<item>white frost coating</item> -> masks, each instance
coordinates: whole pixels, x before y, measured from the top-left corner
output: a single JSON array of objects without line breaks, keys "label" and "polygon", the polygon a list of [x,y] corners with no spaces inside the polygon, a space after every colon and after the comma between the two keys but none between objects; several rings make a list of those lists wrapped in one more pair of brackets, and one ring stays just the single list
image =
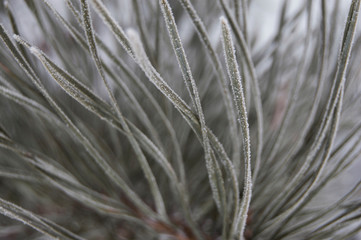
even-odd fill
[{"label": "white frost coating", "polygon": [[179,111],[183,113],[195,122],[199,121],[194,117],[192,110],[191,111],[189,106],[185,103],[183,99],[178,96],[174,91],[164,80],[150,62],[147,56],[141,43],[140,38],[136,31],[132,30],[133,29],[128,29],[127,31],[129,35],[128,36],[130,40],[131,47],[134,54],[134,59],[144,72],[148,78],[174,105]]},{"label": "white frost coating", "polygon": [[158,80],[159,79],[161,78],[159,74],[153,68],[146,54],[142,45],[140,37],[137,31],[132,28],[126,29],[126,33],[130,41],[131,47],[134,54],[134,56],[135,60],[144,71],[146,74],[150,73],[149,78],[149,79],[153,81],[156,80],[150,75],[157,75]]},{"label": "white frost coating", "polygon": [[[134,54],[132,56],[142,69],[145,73],[150,81],[172,102],[177,110],[181,112],[182,115],[189,124],[194,125],[192,124],[198,125],[197,128],[199,127],[199,119],[196,117],[194,115],[187,104],[172,90],[162,78],[159,74],[150,63],[141,43],[139,36],[135,30],[131,29],[127,29],[127,36],[129,40],[130,45]],[[215,169],[210,167],[212,164],[206,163],[212,175],[212,179],[211,183],[213,186],[214,193],[216,194],[216,202],[217,206],[221,207],[219,192],[217,187],[213,183],[218,180],[215,174]],[[222,155],[225,159],[229,159],[222,151]],[[206,134],[208,134],[208,128],[205,128]],[[198,130],[202,133],[202,128]],[[214,137],[211,132],[210,135]],[[223,185],[223,183],[220,184]]]},{"label": "white frost coating", "polygon": [[[126,30],[126,34],[128,37],[131,43],[132,50],[135,51],[138,49],[138,52],[141,47],[140,44],[140,38],[138,32],[133,28],[129,28],[127,29]],[[138,54],[137,56],[139,56]]]},{"label": "white frost coating", "polygon": [[167,0],[161,0],[161,6],[162,12],[167,26],[168,34],[172,44],[173,49],[177,58],[178,64],[181,71],[186,86],[193,104],[196,108],[198,114],[201,131],[202,139],[203,144],[205,153],[206,165],[210,183],[214,199],[218,208],[222,211],[224,207],[220,207],[227,204],[222,202],[218,187],[223,186],[224,189],[223,183],[216,178],[215,167],[215,163],[213,163],[211,155],[211,149],[209,140],[208,133],[202,108],[197,86],[191,72],[191,70],[182,44],[171,8]]},{"label": "white frost coating", "polygon": [[227,21],[225,17],[224,16],[220,16],[220,18],[219,18],[222,25],[225,24],[227,24]]},{"label": "white frost coating", "polygon": [[143,153],[137,141],[134,137],[120,110],[116,100],[113,94],[109,84],[104,74],[100,58],[98,56],[96,42],[94,38],[94,33],[90,16],[88,3],[86,0],[82,0],[81,3],[82,14],[84,26],[87,38],[88,46],[97,69],[100,76],[107,90],[109,96],[111,100],[113,108],[117,114],[118,118],[126,133],[127,133],[127,137],[135,153],[136,157],[147,180],[150,188],[151,193],[152,193],[157,211],[161,216],[162,218],[167,219],[167,215],[165,206],[163,198],[160,192],[159,187],[156,181],[153,173],[146,158]]},{"label": "white frost coating", "polygon": [[126,31],[126,35],[127,35],[129,39],[131,44],[131,48],[134,54],[135,59],[139,64],[140,66],[145,68],[145,66],[144,61],[143,63],[145,53],[143,53],[143,46],[142,48],[140,37],[138,33],[135,29],[131,28],[128,28]]},{"label": "white frost coating", "polygon": [[[141,43],[140,38],[137,32],[130,28],[126,32],[132,46],[131,46],[135,56],[135,59],[143,69],[146,74],[151,81],[156,85],[163,94],[168,97],[171,102],[182,112],[188,112],[186,108],[180,108],[179,105],[180,102],[183,106],[187,106],[173,91],[164,81],[161,77],[151,65],[145,53]],[[220,206],[219,200],[216,205]]]},{"label": "white frost coating", "polygon": [[227,22],[223,16],[220,19],[222,27],[224,52],[226,60],[227,70],[230,80],[235,104],[237,108],[237,112],[243,135],[244,150],[245,162],[245,175],[244,182],[245,182],[242,202],[240,207],[237,226],[233,224],[232,232],[238,228],[239,234],[240,239],[242,239],[246,223],[247,216],[252,194],[252,181],[251,166],[250,139],[249,126],[247,118],[247,113],[245,99],[240,75],[236,59],[234,46],[230,32],[230,28]]},{"label": "white frost coating", "polygon": [[201,118],[202,113],[200,111],[200,106],[196,99],[199,95],[190,69],[180,37],[178,31],[173,14],[168,2],[164,0],[161,3],[161,9],[164,17],[168,32],[169,37],[171,41],[173,49],[175,53],[178,63],[180,69],[187,89],[193,105],[196,109]]},{"label": "white frost coating", "polygon": [[[132,50],[136,61],[143,70],[148,77],[159,90],[170,100],[179,111],[184,113],[189,116],[192,114],[185,102],[172,90],[153,67],[149,61],[145,53],[138,34],[135,30],[130,28],[131,29],[127,29],[126,33],[130,41]],[[211,170],[213,180],[211,180],[211,187],[213,192],[216,194],[215,199],[216,205],[221,209],[221,203],[217,187],[216,185],[212,183],[216,181],[214,174],[214,168],[211,168],[209,161],[207,161],[207,169]]]},{"label": "white frost coating", "polygon": [[[343,36],[342,46],[340,50],[339,61],[337,69],[337,74],[331,89],[333,89],[331,94],[327,103],[326,110],[323,115],[322,122],[316,137],[317,140],[312,147],[310,152],[307,154],[306,159],[301,167],[292,179],[286,185],[283,190],[283,198],[285,198],[291,194],[292,189],[300,183],[304,174],[311,164],[322,144],[325,138],[332,119],[337,103],[339,94],[341,94],[345,80],[345,72],[350,55],[355,32],[358,14],[359,9],[360,1],[355,1],[351,4],[357,4],[355,5],[351,5],[348,20],[345,25],[345,30]],[[279,196],[273,200],[274,204],[268,206],[270,210],[272,206],[272,210],[275,211],[280,208],[281,202],[279,201],[280,197]]]},{"label": "white frost coating", "polygon": [[[133,201],[145,214],[150,215],[154,215],[151,209],[144,205],[143,201],[137,195],[127,184],[109,165],[106,161],[90,142],[80,131],[69,118],[54,101],[45,89],[41,83],[39,79],[34,73],[30,73],[27,69],[24,69],[27,73],[32,81],[37,87],[60,116],[73,133],[79,140],[84,146],[87,151],[88,151],[95,161],[109,177],[111,179],[122,189],[126,192]],[[34,52],[39,54],[37,55],[43,63],[45,67],[48,67],[44,57],[39,49],[34,48],[32,49]],[[30,45],[20,39],[20,43],[23,44],[29,48],[32,48]],[[29,68],[31,67],[27,66]]]},{"label": "white frost coating", "polygon": [[29,49],[30,52],[35,55],[41,55],[40,51],[37,47],[33,46],[32,45]]},{"label": "white frost coating", "polygon": [[34,55],[38,56],[40,58],[42,55],[42,51],[38,48],[35,46],[29,46],[29,44],[21,38],[22,37],[16,34],[13,34],[13,39],[17,42],[28,47],[30,52]]},{"label": "white frost coating", "polygon": [[17,42],[21,42],[22,41],[20,36],[16,34],[13,34],[14,41],[15,39]]},{"label": "white frost coating", "polygon": [[131,51],[130,46],[129,48],[130,42],[126,38],[123,30],[111,15],[105,6],[102,2],[103,1],[96,0],[92,0],[92,2],[96,11],[97,11],[99,15],[109,28],[117,40],[127,52],[129,55],[133,57],[133,53]]}]

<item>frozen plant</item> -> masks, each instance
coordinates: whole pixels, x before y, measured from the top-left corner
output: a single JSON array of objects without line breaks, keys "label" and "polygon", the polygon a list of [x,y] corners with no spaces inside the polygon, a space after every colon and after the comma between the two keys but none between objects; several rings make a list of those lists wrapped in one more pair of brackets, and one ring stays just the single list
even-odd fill
[{"label": "frozen plant", "polygon": [[0,112],[0,239],[149,239],[200,240],[352,239],[361,229],[360,179],[356,179],[341,189],[335,185],[349,175],[350,169],[360,167],[361,141],[360,83],[361,35],[356,31],[360,0],[307,0],[292,9],[290,0],[283,1],[277,26],[271,38],[265,40],[255,21],[257,5],[268,1],[226,0],[203,1],[189,0],[137,0],[103,1],[99,0],[29,1],[0,1]]}]

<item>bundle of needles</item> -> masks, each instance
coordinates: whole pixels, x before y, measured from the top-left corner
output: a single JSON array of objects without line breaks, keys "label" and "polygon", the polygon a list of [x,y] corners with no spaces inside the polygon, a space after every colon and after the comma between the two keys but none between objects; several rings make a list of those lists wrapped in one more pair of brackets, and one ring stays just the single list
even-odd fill
[{"label": "bundle of needles", "polygon": [[361,87],[361,34],[356,30],[360,0],[305,0],[296,5],[288,0],[281,1],[279,13],[274,16],[278,23],[271,29],[258,10],[271,2],[267,0],[221,0],[207,1],[185,0],[65,0],[61,1],[39,0],[12,0],[0,3],[0,239],[92,239],[227,240],[333,239],[337,240],[356,239],[361,227],[361,179],[358,173],[361,168]]}]

